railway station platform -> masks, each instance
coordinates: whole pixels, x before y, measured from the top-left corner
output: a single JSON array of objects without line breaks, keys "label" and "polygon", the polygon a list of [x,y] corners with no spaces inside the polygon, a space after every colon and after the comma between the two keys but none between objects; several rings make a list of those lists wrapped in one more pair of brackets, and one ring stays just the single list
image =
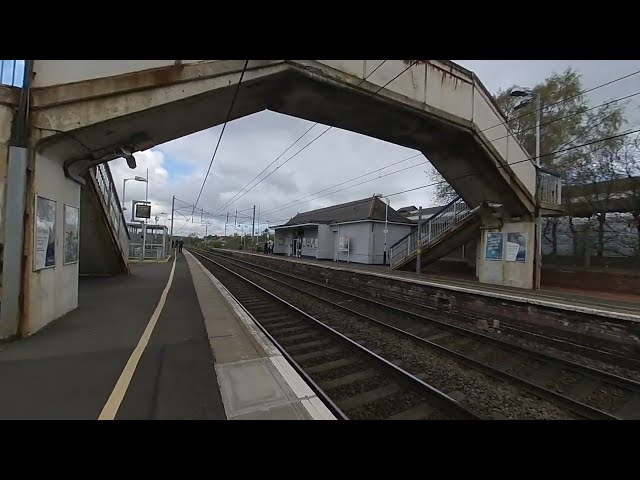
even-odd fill
[{"label": "railway station platform", "polygon": [[459,292],[488,298],[575,312],[597,315],[635,322],[640,322],[640,294],[634,295],[555,287],[535,291],[512,287],[483,284],[471,279],[406,271],[392,271],[388,266],[341,262],[284,256],[222,249],[220,251],[252,257],[267,257],[276,261],[293,262],[317,266],[328,269],[340,270],[393,279],[455,292]]},{"label": "railway station platform", "polygon": [[178,254],[165,263],[131,264],[131,274],[108,277],[81,277],[79,281],[79,307],[28,338],[0,342],[0,419],[153,419],[218,420],[285,419],[289,420],[334,419],[332,414],[226,291],[193,256],[187,252]]}]

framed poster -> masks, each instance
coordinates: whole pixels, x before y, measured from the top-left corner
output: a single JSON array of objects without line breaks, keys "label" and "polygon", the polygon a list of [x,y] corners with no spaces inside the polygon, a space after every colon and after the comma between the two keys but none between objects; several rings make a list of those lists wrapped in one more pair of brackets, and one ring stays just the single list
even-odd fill
[{"label": "framed poster", "polygon": [[503,259],[503,233],[487,233],[485,260],[499,261]]},{"label": "framed poster", "polygon": [[80,208],[64,204],[64,265],[78,262],[79,250],[79,209]]},{"label": "framed poster", "polygon": [[506,261],[515,262],[526,262],[527,244],[527,233],[525,232],[507,233]]},{"label": "framed poster", "polygon": [[56,227],[56,202],[47,198],[36,195],[36,200],[34,234],[34,270],[38,270],[46,268],[54,267],[56,263],[55,253],[56,245],[55,237]]},{"label": "framed poster", "polygon": [[350,243],[350,238],[347,236],[341,236],[339,237],[339,241],[338,250],[341,251],[349,251]]}]

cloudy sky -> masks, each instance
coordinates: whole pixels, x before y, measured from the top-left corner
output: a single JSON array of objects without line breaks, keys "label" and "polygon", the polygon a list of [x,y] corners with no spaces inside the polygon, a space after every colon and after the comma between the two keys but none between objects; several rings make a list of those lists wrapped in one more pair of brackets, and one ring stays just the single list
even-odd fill
[{"label": "cloudy sky", "polygon": [[[243,225],[245,234],[251,231],[251,214],[254,203],[261,228],[285,222],[297,213],[371,196],[375,193],[390,194],[428,184],[426,159],[416,151],[339,129],[333,128],[281,168],[275,169],[328,127],[318,124],[278,161],[247,186],[254,178],[314,123],[271,112],[265,111],[227,124],[210,174],[197,207],[220,216],[204,215],[202,220],[208,224],[208,233],[224,234],[226,213],[230,213],[227,233],[242,232],[243,227],[234,227],[235,211],[239,211],[238,224]],[[136,154],[138,168],[132,171],[121,158],[110,163],[119,190],[124,178],[149,175],[149,199],[152,203],[152,223],[159,215],[159,223],[170,224],[171,196],[176,195],[175,235],[186,235],[192,232],[204,235],[205,229],[199,212],[191,219],[191,205],[195,202],[221,131],[220,125]],[[572,66],[581,74],[584,89],[588,89],[640,70],[640,61],[579,61],[563,60],[531,61],[455,60],[461,65],[475,72],[491,93],[513,85],[532,86],[554,73],[559,73]],[[596,90],[589,94],[592,106],[637,92],[640,85],[640,74]],[[435,206],[432,188],[423,188],[412,192],[391,197],[391,206],[397,208],[408,205]],[[145,200],[145,183],[129,181],[126,188],[126,199],[129,209],[131,200]],[[627,108],[631,123],[623,129],[628,130],[640,123],[639,97],[634,97]],[[225,208],[226,203],[243,188],[247,189],[268,175],[266,179],[250,191],[241,193]]]}]

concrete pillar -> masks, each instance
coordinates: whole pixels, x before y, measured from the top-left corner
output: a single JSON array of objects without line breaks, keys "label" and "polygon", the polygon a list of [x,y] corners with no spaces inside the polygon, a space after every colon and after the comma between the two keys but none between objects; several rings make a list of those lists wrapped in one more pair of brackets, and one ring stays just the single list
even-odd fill
[{"label": "concrete pillar", "polygon": [[536,230],[534,221],[523,221],[519,222],[506,223],[495,228],[486,228],[481,230],[481,237],[479,248],[478,276],[481,283],[509,286],[530,289],[535,288],[535,277],[540,274],[540,266],[535,263],[535,253],[536,244],[535,240]]},{"label": "concrete pillar", "polygon": [[22,287],[23,231],[22,227],[25,208],[25,191],[28,155],[28,149],[10,146],[14,114],[19,98],[15,90],[0,85],[0,289],[0,339],[10,337],[18,334],[21,315],[20,296]]}]

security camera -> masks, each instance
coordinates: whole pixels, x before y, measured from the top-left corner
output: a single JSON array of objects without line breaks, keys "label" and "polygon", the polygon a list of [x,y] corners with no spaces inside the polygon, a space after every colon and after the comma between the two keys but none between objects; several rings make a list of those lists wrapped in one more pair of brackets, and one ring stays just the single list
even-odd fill
[{"label": "security camera", "polygon": [[130,169],[135,169],[136,167],[137,166],[135,157],[132,155],[126,155],[125,158]]},{"label": "security camera", "polygon": [[128,147],[122,147],[113,152],[117,155],[125,158],[128,165],[130,169],[134,169],[137,167],[136,160],[132,153],[132,149]]}]

